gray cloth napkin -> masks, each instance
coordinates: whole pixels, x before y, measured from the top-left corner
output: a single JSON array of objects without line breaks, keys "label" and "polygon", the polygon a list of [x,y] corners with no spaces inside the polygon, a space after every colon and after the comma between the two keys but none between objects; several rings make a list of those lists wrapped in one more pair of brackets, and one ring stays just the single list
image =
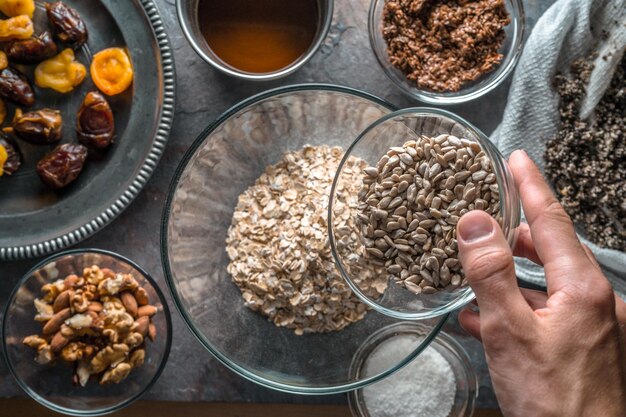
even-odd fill
[{"label": "gray cloth napkin", "polygon": [[[514,75],[503,119],[491,138],[506,157],[516,149],[524,149],[538,165],[543,170],[545,144],[557,131],[559,122],[558,107],[559,97],[552,87],[553,76],[558,72],[568,72],[569,66],[575,59],[587,56],[593,47],[599,48],[594,70],[591,77],[586,96],[581,108],[581,116],[586,117],[592,113],[595,106],[601,99],[626,48],[626,0],[558,0],[540,18],[528,39]],[[581,237],[582,241],[590,247],[616,290],[623,298],[626,294],[626,253],[618,251],[601,248]],[[516,259],[517,274],[520,279],[545,286],[544,269],[524,259]],[[603,30],[609,33],[608,38],[603,38]],[[603,56],[609,57],[604,61]]]}]

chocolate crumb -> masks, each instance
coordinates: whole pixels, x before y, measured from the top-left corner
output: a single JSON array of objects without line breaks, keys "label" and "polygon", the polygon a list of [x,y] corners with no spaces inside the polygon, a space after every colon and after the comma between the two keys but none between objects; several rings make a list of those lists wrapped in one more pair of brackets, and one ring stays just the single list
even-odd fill
[{"label": "chocolate crumb", "polygon": [[406,74],[407,79],[416,83],[417,88],[439,92],[450,92],[457,91],[465,84],[492,70],[501,62],[503,57],[499,50],[505,38],[504,27],[511,22],[503,0],[386,0],[384,6],[382,32],[387,45],[387,51],[391,64]]}]

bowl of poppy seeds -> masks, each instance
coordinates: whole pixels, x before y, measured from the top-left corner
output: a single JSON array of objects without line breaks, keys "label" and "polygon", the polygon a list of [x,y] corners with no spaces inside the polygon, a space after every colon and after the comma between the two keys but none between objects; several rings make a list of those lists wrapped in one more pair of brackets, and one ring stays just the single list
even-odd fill
[{"label": "bowl of poppy seeds", "polygon": [[588,240],[601,248],[626,252],[626,83],[626,56],[622,57],[601,99],[595,108],[592,116],[584,120],[579,114],[579,108],[586,95],[586,91],[593,68],[595,53],[588,57],[573,61],[569,72],[557,74],[554,80],[554,87],[560,98],[559,107],[560,124],[557,133],[547,142],[544,156],[546,177],[551,183],[559,201],[571,218],[580,233]]},{"label": "bowl of poppy seeds", "polygon": [[430,104],[452,104],[464,102],[480,97],[498,86],[514,68],[522,50],[524,23],[523,5],[521,0],[373,0],[370,7],[368,25],[371,46],[378,61],[388,77],[408,96]]}]

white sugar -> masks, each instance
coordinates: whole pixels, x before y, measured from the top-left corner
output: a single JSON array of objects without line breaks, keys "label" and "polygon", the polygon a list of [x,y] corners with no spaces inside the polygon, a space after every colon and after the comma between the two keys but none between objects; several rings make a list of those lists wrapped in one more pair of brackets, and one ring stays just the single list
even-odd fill
[{"label": "white sugar", "polygon": [[[456,385],[454,373],[449,363],[435,348],[427,347],[418,357],[402,369],[391,376],[381,381],[363,389],[363,398],[367,409],[371,417],[448,417],[452,408],[456,392]],[[400,336],[389,339],[376,348],[365,362],[365,373],[371,375],[386,366],[392,358],[407,354],[417,346],[416,338],[409,336]]]}]

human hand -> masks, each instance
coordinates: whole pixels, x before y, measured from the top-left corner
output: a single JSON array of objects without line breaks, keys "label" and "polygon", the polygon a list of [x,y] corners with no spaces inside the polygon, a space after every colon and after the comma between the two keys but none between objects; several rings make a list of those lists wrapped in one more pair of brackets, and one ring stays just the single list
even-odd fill
[{"label": "human hand", "polygon": [[[516,151],[511,155],[509,163],[519,190],[528,223],[520,226],[516,247],[513,254],[498,224],[485,212],[472,211],[462,217],[457,228],[459,255],[467,278],[476,295],[480,314],[467,309],[459,314],[460,323],[470,334],[482,340],[494,389],[505,417],[624,417],[626,413],[626,303],[617,298],[590,250],[578,240],[570,218],[552,194],[538,169],[524,152]],[[545,267],[547,294],[518,288],[512,255],[523,256]]]}]

